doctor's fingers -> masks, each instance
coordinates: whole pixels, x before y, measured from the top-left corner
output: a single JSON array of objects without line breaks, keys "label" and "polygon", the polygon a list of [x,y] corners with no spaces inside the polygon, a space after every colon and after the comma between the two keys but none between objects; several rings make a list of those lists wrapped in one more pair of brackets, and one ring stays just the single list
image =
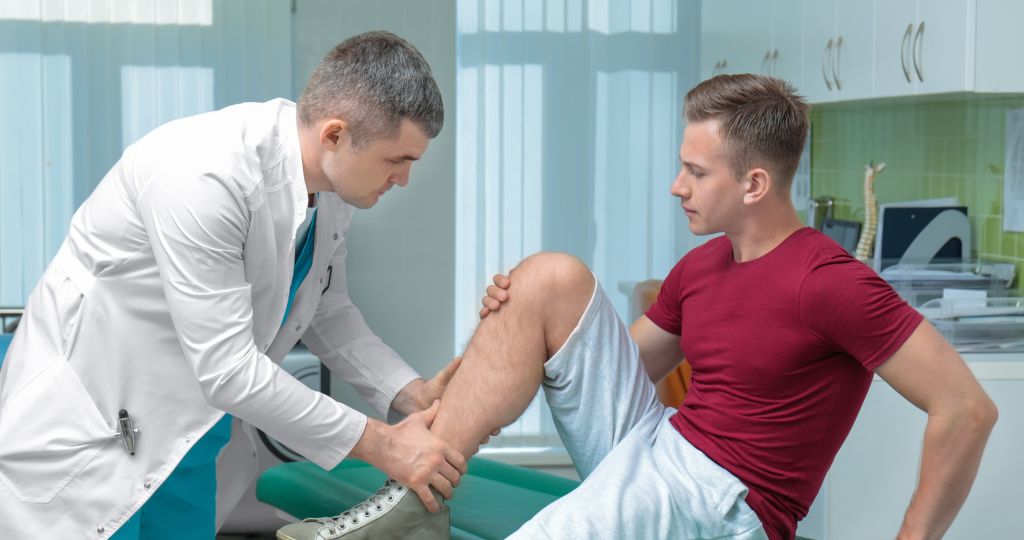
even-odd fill
[{"label": "doctor's fingers", "polygon": [[431,485],[439,478],[444,479],[451,487],[457,487],[461,482],[461,473],[448,463],[442,463],[431,476]]},{"label": "doctor's fingers", "polygon": [[501,431],[499,427],[488,434],[484,436],[480,443],[480,446],[484,446],[490,441],[491,437],[497,437]]},{"label": "doctor's fingers", "polygon": [[457,484],[451,482],[446,478],[443,475],[435,473],[431,480],[430,485],[447,500],[451,499],[453,495],[453,491]]},{"label": "doctor's fingers", "polygon": [[461,475],[466,473],[468,468],[466,460],[461,453],[446,445],[444,450],[445,454],[445,459],[450,466],[457,470],[457,473]]},{"label": "doctor's fingers", "polygon": [[431,513],[435,513],[440,510],[440,506],[429,489],[429,485],[423,485],[419,486],[409,486],[419,497],[424,505]]}]

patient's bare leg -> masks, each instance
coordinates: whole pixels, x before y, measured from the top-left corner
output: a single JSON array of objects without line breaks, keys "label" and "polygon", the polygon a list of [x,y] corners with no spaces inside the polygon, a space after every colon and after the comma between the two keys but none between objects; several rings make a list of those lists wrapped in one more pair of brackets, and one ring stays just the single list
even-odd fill
[{"label": "patient's bare leg", "polygon": [[[561,348],[583,314],[594,290],[594,278],[587,268],[575,258],[561,254],[539,254],[524,260],[511,274],[510,299],[480,323],[464,354],[461,366],[449,383],[431,430],[468,458],[477,452],[480,440],[496,428],[509,424],[523,412],[535,394],[542,380],[544,362]],[[378,538],[412,538],[442,540],[450,539],[450,521],[447,507],[433,514],[402,484],[389,481],[382,490],[348,511],[331,518],[317,518],[287,525],[278,530],[277,537],[284,540],[312,540],[340,535],[353,540],[370,540]]]},{"label": "patient's bare leg", "polygon": [[496,428],[510,424],[525,410],[536,393],[542,380],[544,362],[560,349],[582,316],[592,295],[595,284],[593,275],[582,262],[572,256],[556,253],[543,253],[527,258],[510,273],[509,300],[482,321],[476,330],[464,354],[461,366],[449,383],[431,430],[468,458],[478,451],[480,441]]}]

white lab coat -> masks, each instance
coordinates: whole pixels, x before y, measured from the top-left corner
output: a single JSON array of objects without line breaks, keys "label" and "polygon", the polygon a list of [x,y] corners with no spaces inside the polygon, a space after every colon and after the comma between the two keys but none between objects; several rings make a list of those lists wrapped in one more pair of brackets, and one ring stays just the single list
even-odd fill
[{"label": "white lab coat", "polygon": [[[324,468],[331,468],[349,453],[365,429],[365,416],[303,385],[277,365],[299,338],[336,374],[353,385],[383,416],[399,390],[418,375],[370,330],[346,293],[345,240],[353,209],[333,193],[320,196],[312,267],[297,293],[287,321],[281,326],[294,266],[295,235],[307,207],[293,102],[278,100],[260,104],[244,104],[165,124],[129,147],[72,219],[69,235],[32,294],[0,375],[0,538],[107,538],[143,505],[198,439],[226,412],[236,416],[232,439],[218,461],[218,526],[243,493],[257,468],[250,423]],[[139,430],[137,454],[130,456],[116,432],[118,410],[126,409]]]}]

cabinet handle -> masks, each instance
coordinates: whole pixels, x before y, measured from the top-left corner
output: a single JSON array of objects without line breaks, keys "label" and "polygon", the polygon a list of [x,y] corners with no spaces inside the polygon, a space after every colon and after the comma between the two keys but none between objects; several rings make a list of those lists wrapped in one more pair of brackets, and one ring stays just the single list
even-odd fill
[{"label": "cabinet handle", "polygon": [[923,83],[923,57],[921,57],[923,45],[923,34],[925,27],[925,23],[923,20],[919,26],[918,30],[915,34],[913,42],[912,51],[913,64],[918,78]]},{"label": "cabinet handle", "polygon": [[764,56],[761,66],[761,73],[766,75],[770,74],[769,68],[767,67],[769,61],[771,57],[771,52],[769,49]]},{"label": "cabinet handle", "polygon": [[911,83],[912,81],[909,69],[908,69],[906,57],[908,52],[908,45],[911,34],[913,30],[913,25],[911,22],[908,26],[904,34],[901,44],[900,57],[902,69],[907,82]]},{"label": "cabinet handle", "polygon": [[827,45],[823,53],[822,62],[822,74],[827,88],[830,92],[832,89],[832,84],[828,77],[827,68],[827,61],[830,57],[833,46],[833,39],[830,38],[827,43]]},{"label": "cabinet handle", "polygon": [[838,76],[839,59],[842,45],[842,36],[839,36],[836,41],[833,51],[832,74],[832,79],[837,90],[842,90],[841,82]]},{"label": "cabinet handle", "polygon": [[772,54],[772,59],[770,65],[770,72],[772,76],[777,76],[777,69],[778,51],[779,50],[775,49]]}]

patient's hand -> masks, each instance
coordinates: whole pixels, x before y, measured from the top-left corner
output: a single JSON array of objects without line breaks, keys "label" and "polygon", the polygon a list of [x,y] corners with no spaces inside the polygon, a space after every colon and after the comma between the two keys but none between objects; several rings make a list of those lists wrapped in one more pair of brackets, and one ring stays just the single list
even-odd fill
[{"label": "patient's hand", "polygon": [[487,317],[491,312],[499,310],[502,303],[506,302],[509,298],[509,294],[507,290],[510,285],[510,280],[508,276],[501,274],[496,274],[493,279],[493,285],[486,287],[486,295],[482,300],[483,307],[479,314],[481,319]]}]

